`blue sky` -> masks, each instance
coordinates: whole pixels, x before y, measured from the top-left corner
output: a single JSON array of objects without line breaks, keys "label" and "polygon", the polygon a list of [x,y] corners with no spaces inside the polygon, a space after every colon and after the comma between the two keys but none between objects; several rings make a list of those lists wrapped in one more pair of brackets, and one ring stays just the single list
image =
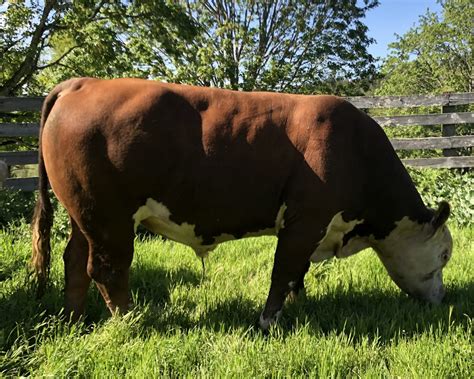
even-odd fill
[{"label": "blue sky", "polygon": [[434,0],[380,0],[380,5],[368,12],[365,22],[369,29],[369,36],[376,39],[376,43],[369,47],[369,52],[375,57],[384,58],[388,53],[388,44],[396,40],[395,34],[402,35],[417,23],[419,16],[425,14],[428,8],[433,12],[441,13],[441,6]]}]

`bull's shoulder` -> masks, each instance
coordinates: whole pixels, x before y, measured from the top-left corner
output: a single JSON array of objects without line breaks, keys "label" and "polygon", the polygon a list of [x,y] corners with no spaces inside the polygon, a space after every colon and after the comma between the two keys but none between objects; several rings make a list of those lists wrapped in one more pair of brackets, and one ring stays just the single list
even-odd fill
[{"label": "bull's shoulder", "polygon": [[342,97],[331,95],[316,95],[308,97],[307,106],[312,106],[318,114],[325,114],[329,116],[339,115],[344,114],[349,114],[352,116],[361,112],[357,108]]},{"label": "bull's shoulder", "polygon": [[367,119],[363,112],[356,108],[349,102],[341,97],[330,95],[316,95],[312,96],[301,96],[297,98],[296,105],[292,113],[292,117],[295,124],[299,125],[299,127],[310,129],[317,128],[335,128],[342,129],[353,128],[359,126],[364,126]]}]

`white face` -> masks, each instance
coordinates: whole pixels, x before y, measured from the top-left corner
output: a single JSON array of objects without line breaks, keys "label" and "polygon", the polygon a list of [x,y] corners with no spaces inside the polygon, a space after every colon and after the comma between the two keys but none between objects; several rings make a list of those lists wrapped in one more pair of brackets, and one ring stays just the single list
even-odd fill
[{"label": "white face", "polygon": [[401,289],[413,297],[422,299],[437,304],[441,302],[445,293],[442,277],[442,271],[452,255],[452,239],[448,228],[444,224],[435,231],[430,224],[421,225],[405,217],[397,223],[397,227],[391,232],[389,236],[375,245],[378,254],[392,279]]}]

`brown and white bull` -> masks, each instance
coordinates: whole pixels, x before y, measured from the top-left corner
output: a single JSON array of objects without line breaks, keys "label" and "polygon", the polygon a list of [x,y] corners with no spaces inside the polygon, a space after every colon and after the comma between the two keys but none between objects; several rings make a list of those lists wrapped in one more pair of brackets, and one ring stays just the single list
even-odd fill
[{"label": "brown and white bull", "polygon": [[427,208],[380,126],[368,116],[343,99],[331,96],[308,96],[258,92],[248,93],[132,79],[104,80],[81,78],[60,83],[46,98],[42,113],[39,156],[39,196],[33,222],[33,262],[39,282],[39,291],[43,291],[47,278],[50,256],[49,236],[52,222],[52,210],[47,191],[48,179],[53,191],[70,215],[72,231],[64,256],[65,270],[65,308],[76,317],[84,312],[86,293],[93,278],[111,312],[124,311],[129,307],[129,271],[133,255],[135,230],[139,224],[156,233],[189,246],[202,258],[221,242],[250,236],[276,235],[278,239],[268,299],[260,317],[260,326],[265,329],[278,318],[287,294],[299,292],[310,263],[334,257],[346,257],[370,246],[375,250],[391,277],[402,290],[415,297],[439,304],[444,294],[442,271],[451,256],[452,240],[445,222],[449,215],[449,205],[443,201],[436,212]]}]

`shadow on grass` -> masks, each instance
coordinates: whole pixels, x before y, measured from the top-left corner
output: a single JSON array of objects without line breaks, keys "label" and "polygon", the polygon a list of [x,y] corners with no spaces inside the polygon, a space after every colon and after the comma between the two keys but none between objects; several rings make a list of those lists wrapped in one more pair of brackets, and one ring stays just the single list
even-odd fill
[{"label": "shadow on grass", "polygon": [[54,286],[49,286],[47,292],[41,300],[36,299],[35,292],[30,283],[25,283],[11,292],[4,293],[0,298],[0,334],[1,338],[0,349],[4,348],[12,343],[16,337],[15,330],[19,328],[26,331],[32,329],[49,315],[58,313],[62,306],[63,293]]},{"label": "shadow on grass", "polygon": [[400,292],[390,292],[376,291],[368,292],[332,293],[317,299],[309,297],[300,299],[296,302],[287,306],[280,325],[286,330],[292,330],[298,322],[308,324],[310,332],[328,334],[346,331],[356,338],[361,337],[377,338],[384,343],[401,336],[408,338],[430,331],[434,328],[444,333],[448,333],[449,329],[458,325],[468,325],[468,319],[474,315],[474,282],[466,286],[449,288],[444,302],[440,305],[434,305],[415,300]]},{"label": "shadow on grass", "polygon": [[[349,292],[338,291],[319,297],[301,295],[297,301],[286,305],[280,323],[283,333],[292,333],[300,324],[306,324],[310,334],[351,333],[354,338],[365,337],[387,342],[399,337],[411,338],[434,328],[448,334],[450,326],[467,325],[468,318],[474,316],[474,283],[461,287],[450,286],[445,301],[441,306],[431,305],[414,300],[401,293],[393,291]],[[139,309],[147,308],[143,315],[143,327],[164,332],[174,329],[187,330],[198,328],[216,331],[230,331],[240,328],[245,330],[255,326],[264,303],[258,304],[253,300],[242,295],[218,300],[208,304],[201,301],[197,304],[192,298],[186,299],[178,304],[171,304],[170,293],[174,286],[199,286],[202,278],[198,272],[185,268],[169,270],[159,268],[135,267],[131,279],[131,289]],[[25,330],[31,330],[49,315],[57,315],[63,305],[62,283],[49,286],[45,296],[39,300],[35,300],[33,289],[23,286],[0,298],[0,331],[3,335],[0,349],[6,349],[13,341],[9,334],[18,324]],[[86,323],[94,322],[99,323],[107,319],[109,314],[101,297],[95,289],[89,292]],[[202,307],[197,313],[195,307]]]},{"label": "shadow on grass", "polygon": [[[52,316],[60,316],[64,304],[63,277],[58,280],[54,277],[49,283],[43,297],[39,299],[36,298],[35,290],[31,282],[25,279],[17,283],[11,291],[5,291],[0,297],[0,350],[8,349],[16,338],[15,330],[19,327],[29,335],[35,331],[38,324],[42,324],[47,319]],[[174,286],[183,284],[193,286],[199,285],[201,275],[185,268],[169,271],[161,268],[149,269],[135,267],[130,282],[134,298],[138,304],[148,303],[158,310],[169,302],[170,289]],[[89,290],[86,307],[85,324],[89,325],[109,319],[110,314],[101,295],[92,283]],[[184,314],[181,322],[186,325]]]},{"label": "shadow on grass", "polygon": [[[474,283],[467,286],[450,288],[444,303],[440,305],[432,305],[412,299],[402,293],[375,291],[367,293],[357,292],[346,293],[336,292],[318,298],[302,296],[295,302],[286,305],[279,324],[284,333],[292,333],[300,324],[307,324],[310,334],[350,333],[355,338],[366,337],[379,340],[384,343],[400,337],[411,338],[434,329],[443,334],[449,333],[449,329],[459,325],[468,326],[468,317],[472,318],[474,311]],[[173,311],[166,317],[156,319],[147,325],[161,331],[176,327],[185,330],[191,328],[203,328],[215,331],[229,331],[240,328],[247,329],[256,326],[263,305],[242,296],[224,299],[207,307],[198,321],[191,321],[187,309],[191,310],[196,304],[186,302],[179,311]]]},{"label": "shadow on grass", "polygon": [[[474,282],[466,286],[460,287],[452,286],[448,289],[445,302],[438,306],[417,301],[398,291],[379,291],[363,292],[355,290],[350,292],[336,291],[317,298],[303,295],[295,302],[286,305],[280,323],[283,333],[292,333],[298,325],[307,324],[310,334],[350,333],[354,338],[367,337],[387,342],[399,337],[409,338],[429,331],[434,328],[442,333],[448,333],[449,329],[458,325],[467,325],[468,318],[474,315]],[[140,293],[139,300],[152,307],[145,317],[145,325],[161,332],[176,328],[183,330],[202,328],[215,331],[231,331],[235,329],[247,329],[257,325],[259,316],[264,304],[259,304],[244,295],[237,295],[203,305],[201,300],[198,305],[191,299],[176,304],[169,304],[169,289],[176,284],[199,285],[201,277],[196,273],[185,269],[170,274],[146,269],[137,271],[131,287]],[[197,307],[201,307],[200,316],[191,317]]]}]

